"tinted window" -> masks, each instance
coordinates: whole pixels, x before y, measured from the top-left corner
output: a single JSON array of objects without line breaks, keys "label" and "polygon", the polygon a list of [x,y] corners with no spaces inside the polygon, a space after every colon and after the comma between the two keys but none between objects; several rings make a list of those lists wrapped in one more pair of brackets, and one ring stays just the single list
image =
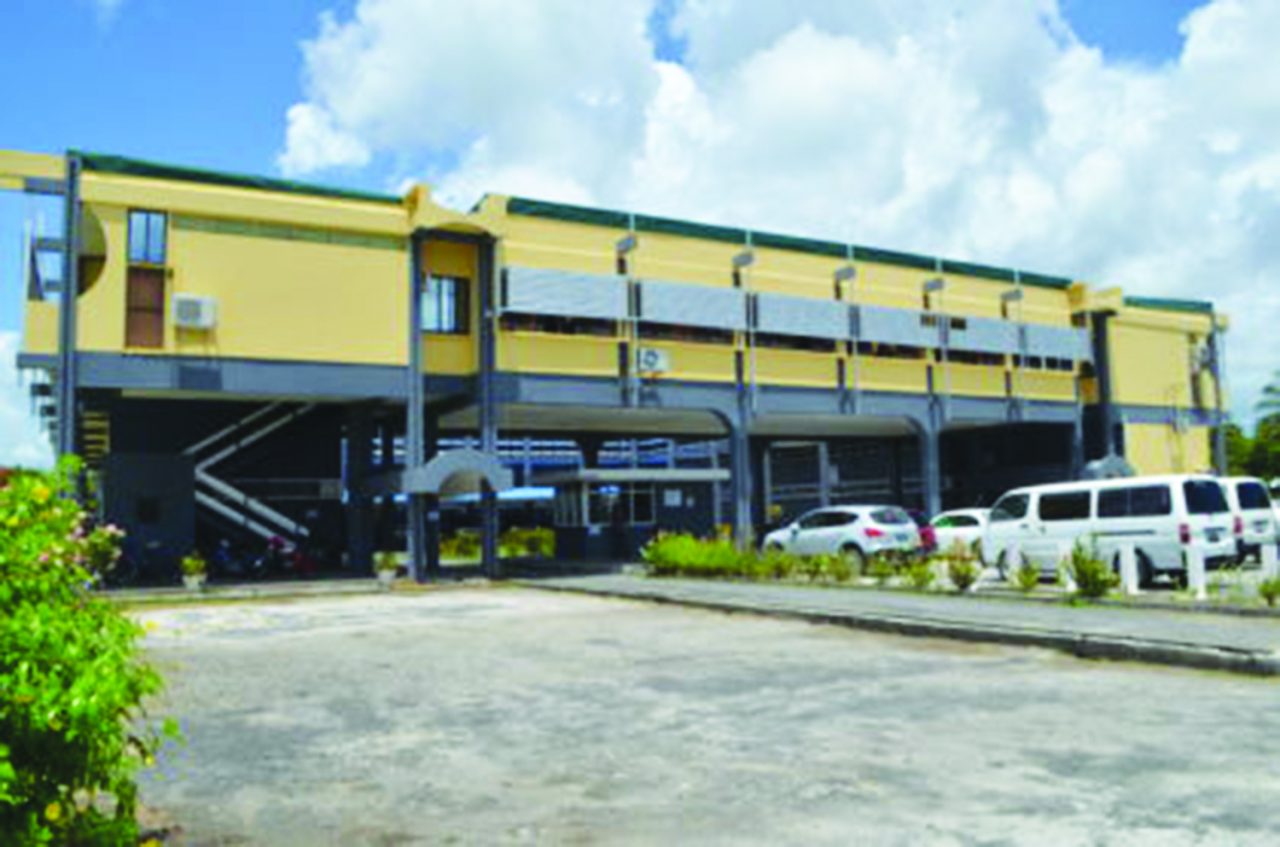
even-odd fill
[{"label": "tinted window", "polygon": [[942,516],[936,519],[933,524],[936,528],[949,528],[972,527],[978,525],[978,520],[970,516],[957,515],[953,516]]},{"label": "tinted window", "polygon": [[857,515],[843,512],[828,511],[826,512],[817,512],[807,515],[800,520],[800,526],[804,529],[813,529],[846,525],[857,520]]},{"label": "tinted window", "polygon": [[1237,485],[1237,495],[1242,509],[1269,509],[1271,504],[1265,488],[1258,482],[1244,482]]},{"label": "tinted window", "polygon": [[1228,511],[1221,485],[1216,482],[1205,480],[1190,480],[1183,483],[1183,490],[1189,514],[1214,514]]},{"label": "tinted window", "polygon": [[991,513],[990,518],[992,522],[1008,521],[1022,518],[1026,516],[1028,505],[1028,495],[1021,494],[1007,496],[998,501]]},{"label": "tinted window", "polygon": [[1167,486],[1142,486],[1144,487],[1121,488],[1099,491],[1098,517],[1132,517],[1169,515],[1172,510],[1170,491]]},{"label": "tinted window", "polygon": [[1085,519],[1089,517],[1089,509],[1090,493],[1085,491],[1054,494],[1045,494],[1040,497],[1038,512],[1040,519],[1044,521],[1060,521]]},{"label": "tinted window", "polygon": [[910,516],[904,510],[896,508],[887,508],[875,511],[871,515],[872,519],[881,524],[889,524],[891,525],[912,523]]}]

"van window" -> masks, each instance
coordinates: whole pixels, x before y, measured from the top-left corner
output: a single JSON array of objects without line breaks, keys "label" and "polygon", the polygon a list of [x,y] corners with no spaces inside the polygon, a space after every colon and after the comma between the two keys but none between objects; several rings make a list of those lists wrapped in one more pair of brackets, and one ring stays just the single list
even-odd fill
[{"label": "van window", "polygon": [[1161,485],[1111,489],[1099,491],[1098,516],[1106,518],[1152,516],[1169,515],[1173,511],[1169,487]]},{"label": "van window", "polygon": [[1189,480],[1183,483],[1183,489],[1189,514],[1214,514],[1228,511],[1221,485],[1216,482],[1207,480]]},{"label": "van window", "polygon": [[1271,504],[1265,488],[1259,482],[1243,482],[1237,484],[1237,494],[1241,509],[1271,509]]},{"label": "van window", "polygon": [[1086,491],[1051,494],[1043,494],[1040,498],[1038,512],[1039,518],[1044,521],[1061,521],[1087,519],[1089,515],[1090,492]]},{"label": "van window", "polygon": [[992,510],[989,518],[991,522],[1002,522],[1024,518],[1027,512],[1029,499],[1027,494],[1013,494],[1005,497],[998,501]]}]

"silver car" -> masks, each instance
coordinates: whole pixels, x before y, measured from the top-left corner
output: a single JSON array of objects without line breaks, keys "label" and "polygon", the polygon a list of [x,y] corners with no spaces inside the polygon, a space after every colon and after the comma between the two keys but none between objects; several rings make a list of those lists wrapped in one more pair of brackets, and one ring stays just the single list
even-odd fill
[{"label": "silver car", "polygon": [[816,509],[804,514],[790,524],[768,534],[763,543],[764,550],[779,550],[800,555],[839,554],[847,556],[860,568],[869,556],[885,552],[914,552],[922,546],[916,524],[903,508],[887,505],[842,505]]}]

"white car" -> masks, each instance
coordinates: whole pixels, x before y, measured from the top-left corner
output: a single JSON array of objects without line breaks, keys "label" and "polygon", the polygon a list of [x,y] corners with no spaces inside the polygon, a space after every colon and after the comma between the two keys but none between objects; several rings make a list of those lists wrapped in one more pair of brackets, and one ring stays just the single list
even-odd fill
[{"label": "white car", "polygon": [[877,505],[844,505],[817,509],[804,514],[792,523],[768,534],[763,541],[764,550],[780,550],[799,555],[839,554],[852,558],[860,568],[869,556],[888,551],[913,552],[920,548],[920,538],[916,525],[906,511],[897,506]]},{"label": "white car", "polygon": [[934,530],[937,549],[943,551],[950,549],[957,541],[972,549],[980,551],[981,542],[986,530],[990,509],[961,509],[944,512],[934,517],[930,523]]},{"label": "white car", "polygon": [[1096,545],[1100,555],[1118,568],[1118,551],[1123,543],[1131,541],[1136,547],[1140,583],[1149,584],[1156,574],[1165,574],[1180,582],[1186,579],[1185,553],[1193,549],[1202,554],[1207,570],[1234,562],[1236,553],[1231,514],[1220,481],[1207,475],[1170,475],[1073,482],[1017,488],[1001,497],[992,509],[982,549],[983,558],[1006,576],[1016,561],[1009,551],[1016,546],[1019,555],[1051,576],[1076,541]]},{"label": "white car", "polygon": [[1238,546],[1238,560],[1242,562],[1250,556],[1259,556],[1262,544],[1274,544],[1276,540],[1277,525],[1272,502],[1266,487],[1261,480],[1251,477],[1227,477],[1220,480],[1233,516],[1233,530]]}]

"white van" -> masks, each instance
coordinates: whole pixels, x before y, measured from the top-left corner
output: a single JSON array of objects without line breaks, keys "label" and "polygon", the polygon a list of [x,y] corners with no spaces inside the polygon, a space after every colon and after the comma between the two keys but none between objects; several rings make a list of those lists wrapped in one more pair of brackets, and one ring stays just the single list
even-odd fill
[{"label": "white van", "polygon": [[1271,500],[1266,487],[1261,480],[1251,477],[1228,477],[1220,479],[1229,506],[1233,514],[1233,531],[1237,541],[1239,562],[1251,556],[1260,556],[1261,545],[1276,543],[1276,521]]},{"label": "white van", "polygon": [[995,565],[1003,577],[1013,565],[1007,550],[1015,542],[1023,556],[1049,575],[1056,571],[1063,552],[1080,539],[1087,545],[1095,541],[1100,555],[1118,565],[1119,544],[1130,541],[1136,544],[1140,582],[1147,585],[1158,572],[1170,575],[1180,582],[1185,580],[1184,549],[1195,548],[1203,553],[1207,569],[1231,564],[1237,555],[1231,516],[1222,487],[1214,477],[1197,475],[1172,475],[1072,482],[1014,489],[1000,498],[992,509],[982,550],[985,562]]}]

